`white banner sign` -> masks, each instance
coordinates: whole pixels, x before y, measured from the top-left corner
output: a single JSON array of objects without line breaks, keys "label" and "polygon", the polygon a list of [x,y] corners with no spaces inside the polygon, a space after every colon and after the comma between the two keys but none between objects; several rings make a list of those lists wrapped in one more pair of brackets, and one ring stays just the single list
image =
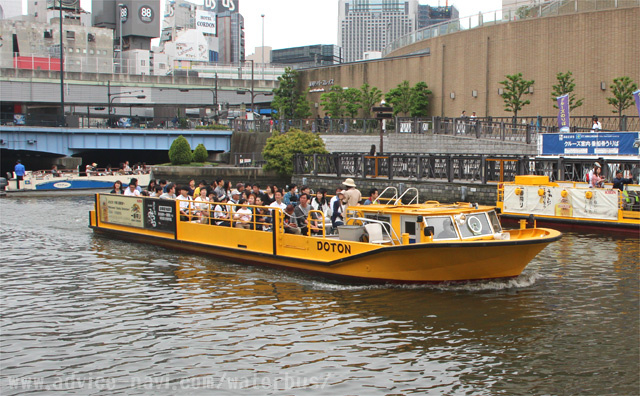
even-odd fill
[{"label": "white banner sign", "polygon": [[[530,215],[559,216],[573,218],[582,218],[616,220],[618,216],[619,189],[569,188],[541,186],[527,186],[505,185],[504,194],[503,212]],[[566,197],[562,197],[562,190],[567,192]],[[591,198],[587,198],[587,193],[591,193]],[[520,190],[520,195],[516,194],[516,190]]]},{"label": "white banner sign", "polygon": [[217,34],[216,23],[216,13],[200,10],[196,10],[196,30],[202,33],[215,35]]}]

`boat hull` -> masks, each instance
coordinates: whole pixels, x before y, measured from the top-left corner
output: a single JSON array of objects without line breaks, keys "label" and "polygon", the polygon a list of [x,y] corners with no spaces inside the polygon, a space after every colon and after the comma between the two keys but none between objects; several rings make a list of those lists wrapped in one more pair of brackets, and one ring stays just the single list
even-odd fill
[{"label": "boat hull", "polygon": [[6,192],[10,193],[17,192],[29,192],[33,191],[46,192],[76,190],[90,190],[111,189],[116,181],[121,181],[125,187],[131,178],[137,178],[139,186],[146,186],[150,180],[150,174],[142,175],[109,175],[81,176],[61,177],[53,178],[49,175],[42,178],[29,177],[22,181],[20,190],[16,189],[16,183],[15,179],[10,180],[6,188]]},{"label": "boat hull", "polygon": [[[221,258],[236,262],[302,272],[342,281],[358,283],[391,283],[414,284],[453,282],[515,277],[519,275],[531,260],[550,243],[561,238],[558,232],[554,236],[539,240],[489,241],[421,244],[381,247],[347,256],[324,261],[327,243],[331,247],[330,240],[284,234],[283,246],[297,246],[296,258],[283,254],[261,251],[260,246],[265,244],[247,234],[255,231],[233,229],[224,227],[207,226],[231,234],[237,233],[246,234],[246,238],[237,238],[244,243],[242,249],[176,239],[160,234],[153,235],[119,229],[92,227],[96,233],[112,236],[128,241],[149,244]],[[367,245],[355,242],[350,245]]]},{"label": "boat hull", "polygon": [[[569,229],[579,231],[589,230],[629,234],[640,236],[640,222],[631,220],[627,221],[602,221],[583,219],[573,219],[554,217],[549,217],[537,215],[534,217],[537,224],[544,226],[550,226],[557,228]],[[523,219],[529,220],[530,216],[505,213],[500,216],[503,221],[508,221],[515,223]]]}]

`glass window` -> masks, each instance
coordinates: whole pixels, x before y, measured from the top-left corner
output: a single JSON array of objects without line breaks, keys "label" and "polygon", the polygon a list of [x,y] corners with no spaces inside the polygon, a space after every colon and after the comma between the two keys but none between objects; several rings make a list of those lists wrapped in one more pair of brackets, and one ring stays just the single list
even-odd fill
[{"label": "glass window", "polygon": [[495,211],[491,211],[488,215],[492,226],[493,226],[493,229],[494,233],[502,232],[502,228],[497,215]]},{"label": "glass window", "polygon": [[[458,227],[460,231],[463,238],[469,238],[494,234],[490,226],[486,213],[474,213],[466,215],[456,216],[456,220],[458,223]],[[464,216],[464,221],[460,220],[461,216]]]},{"label": "glass window", "polygon": [[458,235],[453,224],[452,218],[449,216],[444,217],[425,217],[426,226],[430,226],[434,227],[434,240],[458,239]]}]

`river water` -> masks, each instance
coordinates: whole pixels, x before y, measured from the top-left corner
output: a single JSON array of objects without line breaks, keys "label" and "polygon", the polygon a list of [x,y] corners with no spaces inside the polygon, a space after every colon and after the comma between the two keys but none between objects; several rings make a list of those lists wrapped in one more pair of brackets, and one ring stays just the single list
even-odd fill
[{"label": "river water", "polygon": [[548,246],[517,279],[450,286],[408,287],[368,287],[339,285],[291,273],[238,265],[220,260],[95,236],[87,226],[92,200],[84,197],[8,198],[0,200],[1,251],[0,394],[131,394],[376,395],[395,394],[464,395],[633,395],[639,394],[639,239],[613,235],[566,233],[561,241]]}]

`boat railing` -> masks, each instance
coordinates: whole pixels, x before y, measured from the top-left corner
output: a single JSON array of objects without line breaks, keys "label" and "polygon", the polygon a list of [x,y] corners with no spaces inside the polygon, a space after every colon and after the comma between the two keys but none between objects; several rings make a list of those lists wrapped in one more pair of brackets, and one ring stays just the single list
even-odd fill
[{"label": "boat railing", "polygon": [[[58,169],[56,173],[52,170],[38,170],[26,171],[25,175],[36,180],[47,180],[53,178],[63,178],[89,176],[118,176],[116,175],[129,176],[147,174],[151,171],[147,170],[133,170],[129,172],[125,172],[123,169],[113,168],[96,168],[89,171],[80,171],[76,169]],[[15,178],[12,174],[11,179]]]},{"label": "boat railing", "polygon": [[[181,221],[195,222],[205,224],[224,226],[237,227],[237,224],[248,224],[250,229],[257,230],[268,231],[272,228],[274,214],[270,211],[282,209],[265,206],[215,202],[205,202],[189,200],[189,204],[186,210],[180,210],[180,201],[185,202],[178,197],[176,200],[176,208],[181,214]],[[239,207],[248,208],[251,210],[251,219],[248,223],[235,216]],[[217,205],[221,208],[216,210]]]},{"label": "boat railing", "polygon": [[[396,200],[398,195],[398,191],[396,187],[392,186],[387,186],[372,203],[375,204],[380,204],[384,203],[385,205],[390,204],[388,203]],[[387,191],[388,191],[394,194],[389,198],[386,197]]]},{"label": "boat railing", "polygon": [[[321,232],[324,239],[326,237],[325,218],[324,213],[321,211],[311,209],[307,217],[307,224],[309,224],[307,236],[311,236],[312,231]],[[315,214],[319,217],[314,217]],[[322,224],[319,227],[318,223]]]},{"label": "boat railing", "polygon": [[394,229],[389,222],[380,220],[362,217],[351,217],[346,219],[345,225],[355,225],[359,222],[363,226],[367,224],[380,224],[382,228],[383,233],[387,236],[392,245],[402,245],[402,240],[398,236]]},{"label": "boat railing", "polygon": [[415,201],[415,203],[419,203],[419,193],[418,189],[414,187],[409,187],[411,188],[408,188],[395,200],[394,205],[398,206],[396,205],[402,204],[402,198],[409,192],[413,191],[416,193],[415,194],[408,204],[409,205],[413,204]]}]

